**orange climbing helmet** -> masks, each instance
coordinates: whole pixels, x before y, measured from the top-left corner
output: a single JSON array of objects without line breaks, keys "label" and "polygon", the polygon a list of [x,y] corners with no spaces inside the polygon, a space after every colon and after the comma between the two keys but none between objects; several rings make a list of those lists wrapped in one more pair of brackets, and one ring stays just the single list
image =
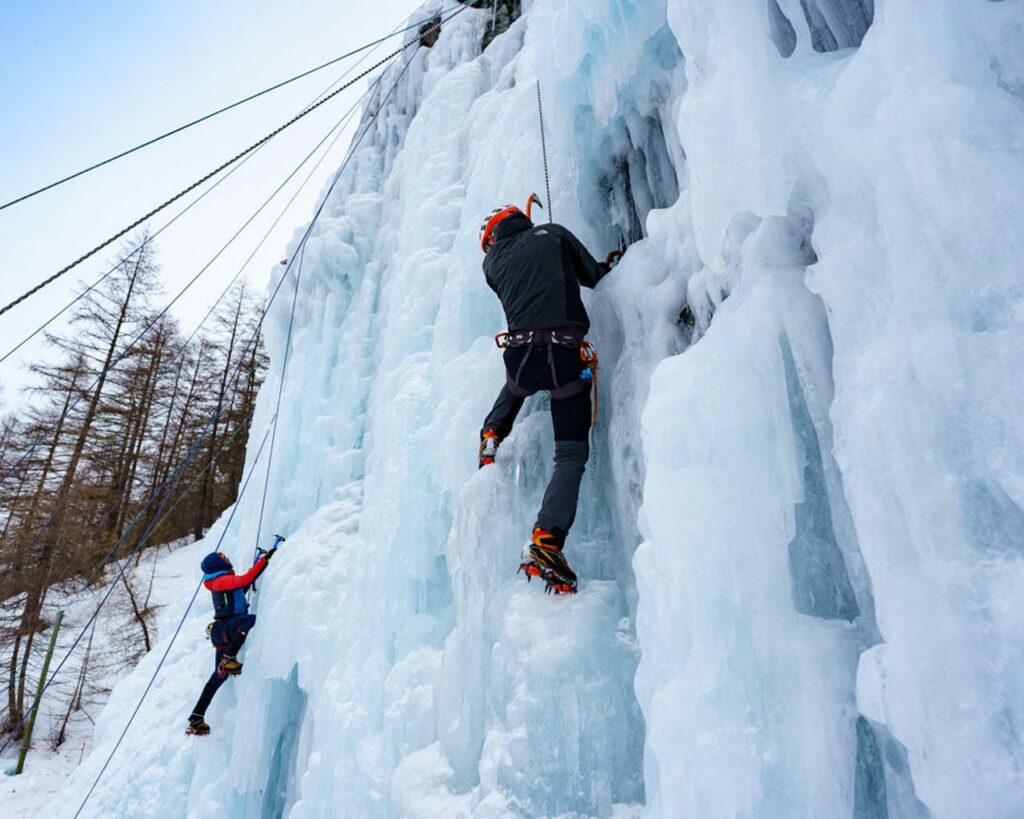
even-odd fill
[{"label": "orange climbing helmet", "polygon": [[497,226],[505,219],[514,214],[522,212],[516,205],[507,205],[502,208],[498,208],[491,212],[481,228],[480,235],[480,239],[482,251],[486,254],[494,242],[493,233]]},{"label": "orange climbing helmet", "polygon": [[503,220],[516,213],[524,215],[532,221],[532,208],[535,203],[540,207],[544,207],[539,197],[535,194],[531,194],[527,202],[525,214],[516,205],[509,205],[493,210],[480,228],[480,240],[482,251],[486,254],[494,242],[493,232]]}]

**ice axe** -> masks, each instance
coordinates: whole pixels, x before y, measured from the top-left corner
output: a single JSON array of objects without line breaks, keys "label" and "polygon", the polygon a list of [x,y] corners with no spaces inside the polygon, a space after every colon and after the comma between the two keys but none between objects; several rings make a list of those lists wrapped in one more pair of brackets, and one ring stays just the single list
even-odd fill
[{"label": "ice axe", "polygon": [[[274,538],[275,538],[274,543],[270,549],[266,550],[257,546],[255,551],[253,564],[255,564],[261,556],[267,556],[268,561],[274,552],[276,551],[280,544],[286,541],[285,537],[275,533]],[[255,592],[258,590],[254,582],[251,590]]]},{"label": "ice axe", "polygon": [[525,211],[526,217],[532,221],[532,206],[535,204],[542,209],[546,208],[539,196],[535,193],[531,193],[527,201]]},{"label": "ice axe", "polygon": [[625,254],[628,248],[624,235],[620,237],[620,247],[612,251],[607,255],[604,264],[610,270],[614,268]]}]

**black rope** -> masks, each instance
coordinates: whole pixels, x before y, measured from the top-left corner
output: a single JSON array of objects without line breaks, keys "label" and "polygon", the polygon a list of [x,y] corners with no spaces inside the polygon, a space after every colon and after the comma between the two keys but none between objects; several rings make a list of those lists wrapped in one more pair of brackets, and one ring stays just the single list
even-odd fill
[{"label": "black rope", "polygon": [[[116,241],[207,181],[257,149],[270,140],[347,89],[414,45],[418,45],[419,39],[413,39],[346,83],[263,137],[199,179],[148,212],[26,292],[7,305],[0,309],[0,316],[12,309],[106,247]],[[425,33],[438,28],[444,23],[466,10],[470,6],[462,6],[446,18],[438,20],[426,28]]]},{"label": "black rope", "polygon": [[[80,300],[97,287],[125,263],[156,239],[184,215],[234,174],[259,152],[256,151],[234,166],[223,176],[152,234],[147,237],[124,257],[114,264],[100,277],[24,338],[0,358],[0,365],[4,362]],[[333,81],[325,89],[303,106],[303,110],[318,101],[349,75],[371,55],[384,40],[382,39],[365,55]],[[340,130],[325,155],[330,151],[340,135]],[[324,157],[320,158],[314,168],[319,167]],[[308,181],[308,176],[299,189],[303,188]],[[399,33],[398,29],[391,34]],[[284,215],[283,211],[278,220]]]},{"label": "black rope", "polygon": [[541,93],[541,84],[538,78],[537,85],[537,98],[539,118],[545,181],[547,200],[547,211],[549,223],[553,222],[553,206],[550,186],[548,157],[547,153],[543,111]]},{"label": "black rope", "polygon": [[[344,131],[343,126],[357,109],[361,100],[371,94],[381,82],[379,78],[350,108],[342,118],[298,165],[295,170],[267,200],[269,202],[273,197],[302,166],[332,133],[336,131],[334,139],[315,164],[258,243],[198,324],[170,363],[180,357],[199,331],[263,245],[332,149]],[[39,541],[50,525],[70,500],[70,494],[62,505],[55,508],[36,534],[9,564],[0,579],[0,589],[4,583],[19,567],[23,559]],[[89,585],[116,549],[139,522],[159,494],[155,494],[150,500],[126,527],[83,585],[83,589]],[[66,412],[70,412],[76,404],[71,404]],[[15,464],[15,468],[31,451]],[[163,483],[157,493],[163,488]],[[261,316],[260,327],[263,320]],[[112,368],[117,362],[111,364]]]},{"label": "black rope", "polygon": [[430,21],[432,17],[393,31],[389,34],[262,90],[202,116],[114,155],[46,185],[0,205],[0,210],[3,210],[116,161],[215,117],[320,71],[341,61],[378,45],[401,33],[408,31]]},{"label": "black rope", "polygon": [[[362,132],[355,139],[345,160],[336,173],[327,191],[302,237],[298,251],[293,255],[282,277],[283,282],[297,257],[300,261],[293,297],[285,358],[282,363],[281,382],[277,398],[277,406],[279,410],[288,360],[287,352],[290,346],[301,273],[301,259],[307,242],[322,212],[356,149],[377,119],[383,107],[397,87],[415,56],[416,52],[406,63],[388,92],[376,108]],[[200,582],[196,588],[188,605],[164,653],[128,721],[75,814],[76,819],[81,813],[120,746],[156,679],[195,601],[202,584]],[[279,414],[274,413],[271,430],[271,448],[267,468],[267,475],[261,505],[260,519],[261,523],[265,506],[275,438]],[[237,501],[217,545],[221,544],[238,506]],[[255,469],[255,462],[242,490],[243,494]],[[265,434],[260,450],[266,442]]]},{"label": "black rope", "polygon": [[[78,818],[121,744],[162,668],[195,602],[204,581],[200,580],[169,642],[167,647],[136,706],[118,739],[74,816]],[[270,430],[268,429],[258,450],[252,467],[243,485],[237,500],[231,512],[214,550],[218,552],[232,522],[239,503],[243,497],[260,458]],[[277,419],[275,415],[273,422],[275,428]]]},{"label": "black rope", "polygon": [[[31,708],[26,711],[21,720],[8,737],[0,746],[0,755],[9,746],[18,730],[33,710],[37,708],[41,699],[96,619],[132,560],[145,544],[156,528],[151,523],[123,562],[99,604],[58,665],[33,701]],[[148,502],[145,508],[149,508],[167,485],[174,480],[154,515],[154,521],[161,516],[167,503],[174,494],[184,475],[185,469],[194,457],[213,424],[224,410],[223,400],[219,400],[214,411],[207,420],[200,434],[183,458],[178,463],[173,473],[167,477]],[[250,347],[257,339],[262,329],[263,319],[261,320],[239,357],[239,361],[230,380],[233,381],[241,371],[242,362],[247,358]],[[282,275],[268,301],[267,308],[273,303],[287,275],[287,269]],[[110,551],[102,560],[105,561],[109,557]]]},{"label": "black rope", "polygon": [[[319,142],[235,233],[206,264],[147,325],[91,384],[89,388],[68,407],[54,425],[40,434],[23,454],[0,477],[0,484],[6,481],[68,414],[83,400],[85,393],[90,392],[102,377],[125,358],[134,347],[166,314],[227,249],[294,176],[334,131],[340,128],[357,109],[362,99],[368,97],[377,86],[378,82],[368,88],[331,130]],[[213,313],[211,308],[203,322]],[[184,348],[177,354],[181,355]],[[277,219],[283,217],[283,212]]]},{"label": "black rope", "polygon": [[[180,357],[199,331],[263,245],[332,149],[344,131],[343,126],[356,110],[361,99],[371,94],[379,83],[379,78],[352,106],[346,114],[296,167],[296,171],[302,166],[333,132],[337,133],[325,152],[320,157],[253,250],[195,328],[170,363]],[[0,588],[19,567],[23,559],[40,540],[54,520],[71,499],[70,493],[62,505],[55,508],[31,540],[26,544],[9,564],[0,579]],[[82,587],[89,585],[119,545],[123,542],[158,496],[154,495],[123,531],[118,539],[108,551]],[[14,465],[14,469],[31,453],[31,449]],[[271,199],[294,174],[294,171],[267,201]],[[77,401],[67,408],[69,413],[77,405]]]}]

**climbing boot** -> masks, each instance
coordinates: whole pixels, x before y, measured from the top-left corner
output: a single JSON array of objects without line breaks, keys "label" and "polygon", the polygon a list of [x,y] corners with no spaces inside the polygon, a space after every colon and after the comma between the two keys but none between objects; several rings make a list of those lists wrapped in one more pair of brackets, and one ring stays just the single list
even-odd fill
[{"label": "climbing boot", "polygon": [[218,665],[217,672],[220,677],[237,676],[242,673],[243,664],[238,661],[236,657],[225,655]]},{"label": "climbing boot", "polygon": [[479,453],[479,462],[478,467],[481,468],[487,465],[494,463],[499,442],[498,434],[493,429],[486,429],[481,434],[481,441]]},{"label": "climbing boot", "polygon": [[577,577],[566,561],[561,550],[561,539],[544,529],[536,528],[530,542],[524,547],[521,564],[519,570],[525,573],[528,581],[535,577],[541,578],[546,584],[546,593],[573,594],[577,592]]},{"label": "climbing boot", "polygon": [[197,736],[206,736],[210,734],[210,726],[205,722],[204,717],[192,713],[188,719],[188,724],[186,728],[186,735]]}]

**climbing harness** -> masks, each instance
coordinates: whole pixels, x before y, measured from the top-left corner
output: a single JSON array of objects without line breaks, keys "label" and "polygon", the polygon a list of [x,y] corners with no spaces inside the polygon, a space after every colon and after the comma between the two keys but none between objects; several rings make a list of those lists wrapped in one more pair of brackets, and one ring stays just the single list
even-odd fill
[{"label": "climbing harness", "polygon": [[[554,388],[548,391],[552,398],[558,399],[577,394],[591,385],[593,389],[592,427],[597,424],[598,376],[598,355],[594,344],[586,339],[582,328],[569,327],[542,330],[504,331],[495,335],[495,344],[500,349],[523,347],[530,348],[520,363],[515,375],[507,373],[507,386],[514,395],[525,397],[533,393],[519,387],[519,379],[534,349],[540,347],[547,346]],[[583,367],[578,381],[559,385],[555,370],[552,353],[553,347],[563,347],[578,350]]]},{"label": "climbing harness", "polygon": [[552,200],[550,184],[548,156],[546,145],[546,139],[542,101],[540,80],[538,78],[537,83],[537,99],[544,171],[547,200],[549,206],[548,211],[549,223],[553,221],[553,209],[551,205]]}]

